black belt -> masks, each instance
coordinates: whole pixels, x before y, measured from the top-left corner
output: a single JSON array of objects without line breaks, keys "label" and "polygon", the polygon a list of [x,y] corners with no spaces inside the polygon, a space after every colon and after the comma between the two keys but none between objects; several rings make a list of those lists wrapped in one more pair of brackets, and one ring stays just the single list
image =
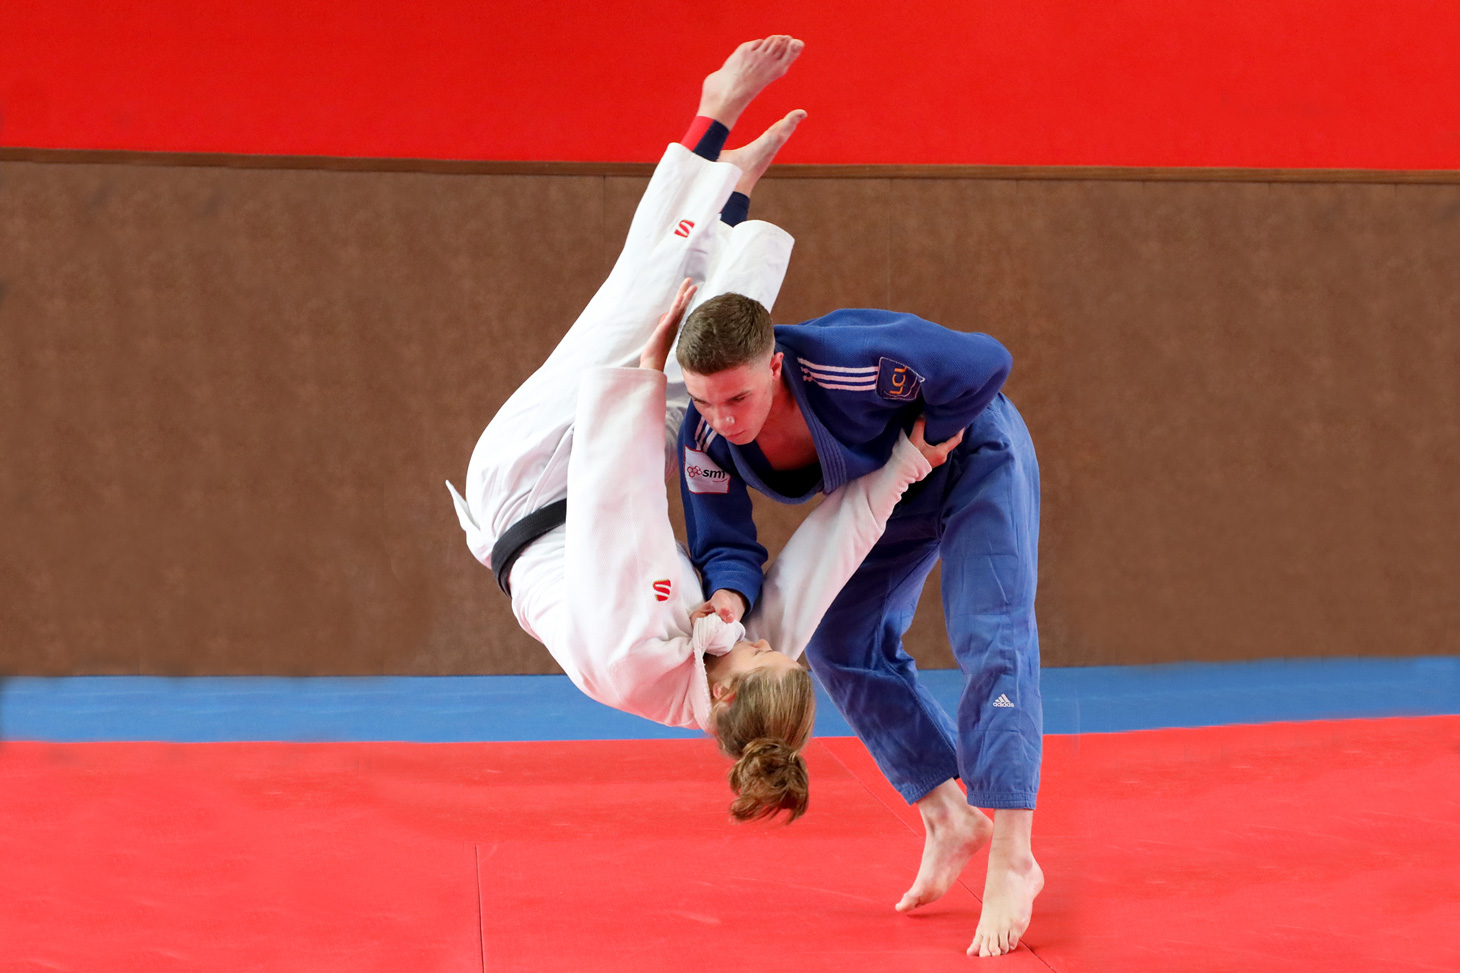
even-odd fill
[{"label": "black belt", "polygon": [[510,596],[509,576],[512,567],[526,547],[550,531],[566,522],[567,500],[563,499],[547,505],[527,515],[515,523],[498,538],[491,549],[490,558],[495,577],[502,591]]}]

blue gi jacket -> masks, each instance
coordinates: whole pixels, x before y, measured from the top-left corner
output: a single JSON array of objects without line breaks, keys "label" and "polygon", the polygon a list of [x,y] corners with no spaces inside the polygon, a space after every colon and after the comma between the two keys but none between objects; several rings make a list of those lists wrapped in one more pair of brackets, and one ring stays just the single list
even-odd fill
[{"label": "blue gi jacket", "polygon": [[925,438],[931,443],[942,442],[970,424],[1000,391],[1012,367],[1009,352],[989,335],[954,331],[910,314],[870,309],[843,309],[797,325],[775,327],[777,350],[783,353],[783,375],[809,426],[820,463],[800,471],[773,471],[754,442],[740,448],[716,435],[691,403],[680,431],[681,481],[691,560],[702,573],[707,593],[723,588],[742,593],[752,607],[759,596],[767,551],[758,543],[747,485],[782,503],[803,503],[819,492],[828,492],[887,463],[900,431],[910,431],[917,416],[926,414]]}]

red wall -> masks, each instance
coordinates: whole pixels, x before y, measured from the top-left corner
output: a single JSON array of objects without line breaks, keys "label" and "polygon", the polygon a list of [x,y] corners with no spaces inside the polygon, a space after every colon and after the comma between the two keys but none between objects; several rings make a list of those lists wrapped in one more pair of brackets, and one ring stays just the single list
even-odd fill
[{"label": "red wall", "polygon": [[1153,165],[1460,169],[1460,4],[1451,0],[923,0],[914,19],[877,0],[740,0],[715,5],[674,0],[616,3],[552,0],[515,4],[447,0],[326,3],[307,0],[161,0],[125,5],[112,0],[5,0],[0,15],[0,146],[522,160],[649,161],[682,127],[697,95],[699,78],[739,40],[773,31],[796,33],[810,44],[802,61],[744,121],[744,131],[791,107],[806,107],[813,117],[782,157],[786,162]]}]

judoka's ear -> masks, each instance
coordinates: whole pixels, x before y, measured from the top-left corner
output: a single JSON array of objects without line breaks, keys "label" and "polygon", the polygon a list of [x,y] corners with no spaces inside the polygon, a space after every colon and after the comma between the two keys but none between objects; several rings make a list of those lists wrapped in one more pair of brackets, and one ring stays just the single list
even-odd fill
[{"label": "judoka's ear", "polygon": [[722,702],[728,705],[734,701],[735,697],[735,692],[727,685],[723,683],[715,682],[710,684],[710,692],[713,702],[717,703]]},{"label": "judoka's ear", "polygon": [[778,380],[780,378],[784,353],[780,352],[775,352],[772,357],[769,364],[771,373],[773,378]]}]

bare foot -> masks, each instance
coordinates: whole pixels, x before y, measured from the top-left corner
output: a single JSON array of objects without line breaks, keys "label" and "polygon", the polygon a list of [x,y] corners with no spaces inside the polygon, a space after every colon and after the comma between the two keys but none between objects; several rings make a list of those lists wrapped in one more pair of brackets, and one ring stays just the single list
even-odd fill
[{"label": "bare foot", "polygon": [[804,47],[804,43],[787,35],[773,35],[764,39],[745,42],[733,52],[721,68],[707,76],[703,84],[701,101],[697,114],[715,119],[729,128],[733,128],[741,113],[768,84],[784,75]]},{"label": "bare foot", "polygon": [[948,780],[918,803],[925,827],[925,844],[919,871],[912,886],[895,906],[896,911],[905,913],[934,901],[943,896],[958,878],[969,860],[992,837],[993,825],[981,811],[968,805],[962,792],[954,781]]},{"label": "bare foot", "polygon": [[749,196],[759,179],[763,176],[777,153],[808,114],[803,110],[796,109],[769,127],[763,134],[751,142],[736,149],[722,152],[718,161],[731,163],[739,168],[742,173],[735,190]]},{"label": "bare foot", "polygon": [[[996,811],[995,834],[990,853],[981,914],[974,938],[967,951],[969,956],[997,956],[1011,952],[1017,947],[1031,920],[1033,901],[1044,886],[1043,873],[1030,851],[1026,840],[1021,844],[1016,835],[1010,840],[1005,840],[1003,817],[1024,815],[1032,817],[1032,811]],[[1023,833],[1027,839],[1027,825]]]}]

